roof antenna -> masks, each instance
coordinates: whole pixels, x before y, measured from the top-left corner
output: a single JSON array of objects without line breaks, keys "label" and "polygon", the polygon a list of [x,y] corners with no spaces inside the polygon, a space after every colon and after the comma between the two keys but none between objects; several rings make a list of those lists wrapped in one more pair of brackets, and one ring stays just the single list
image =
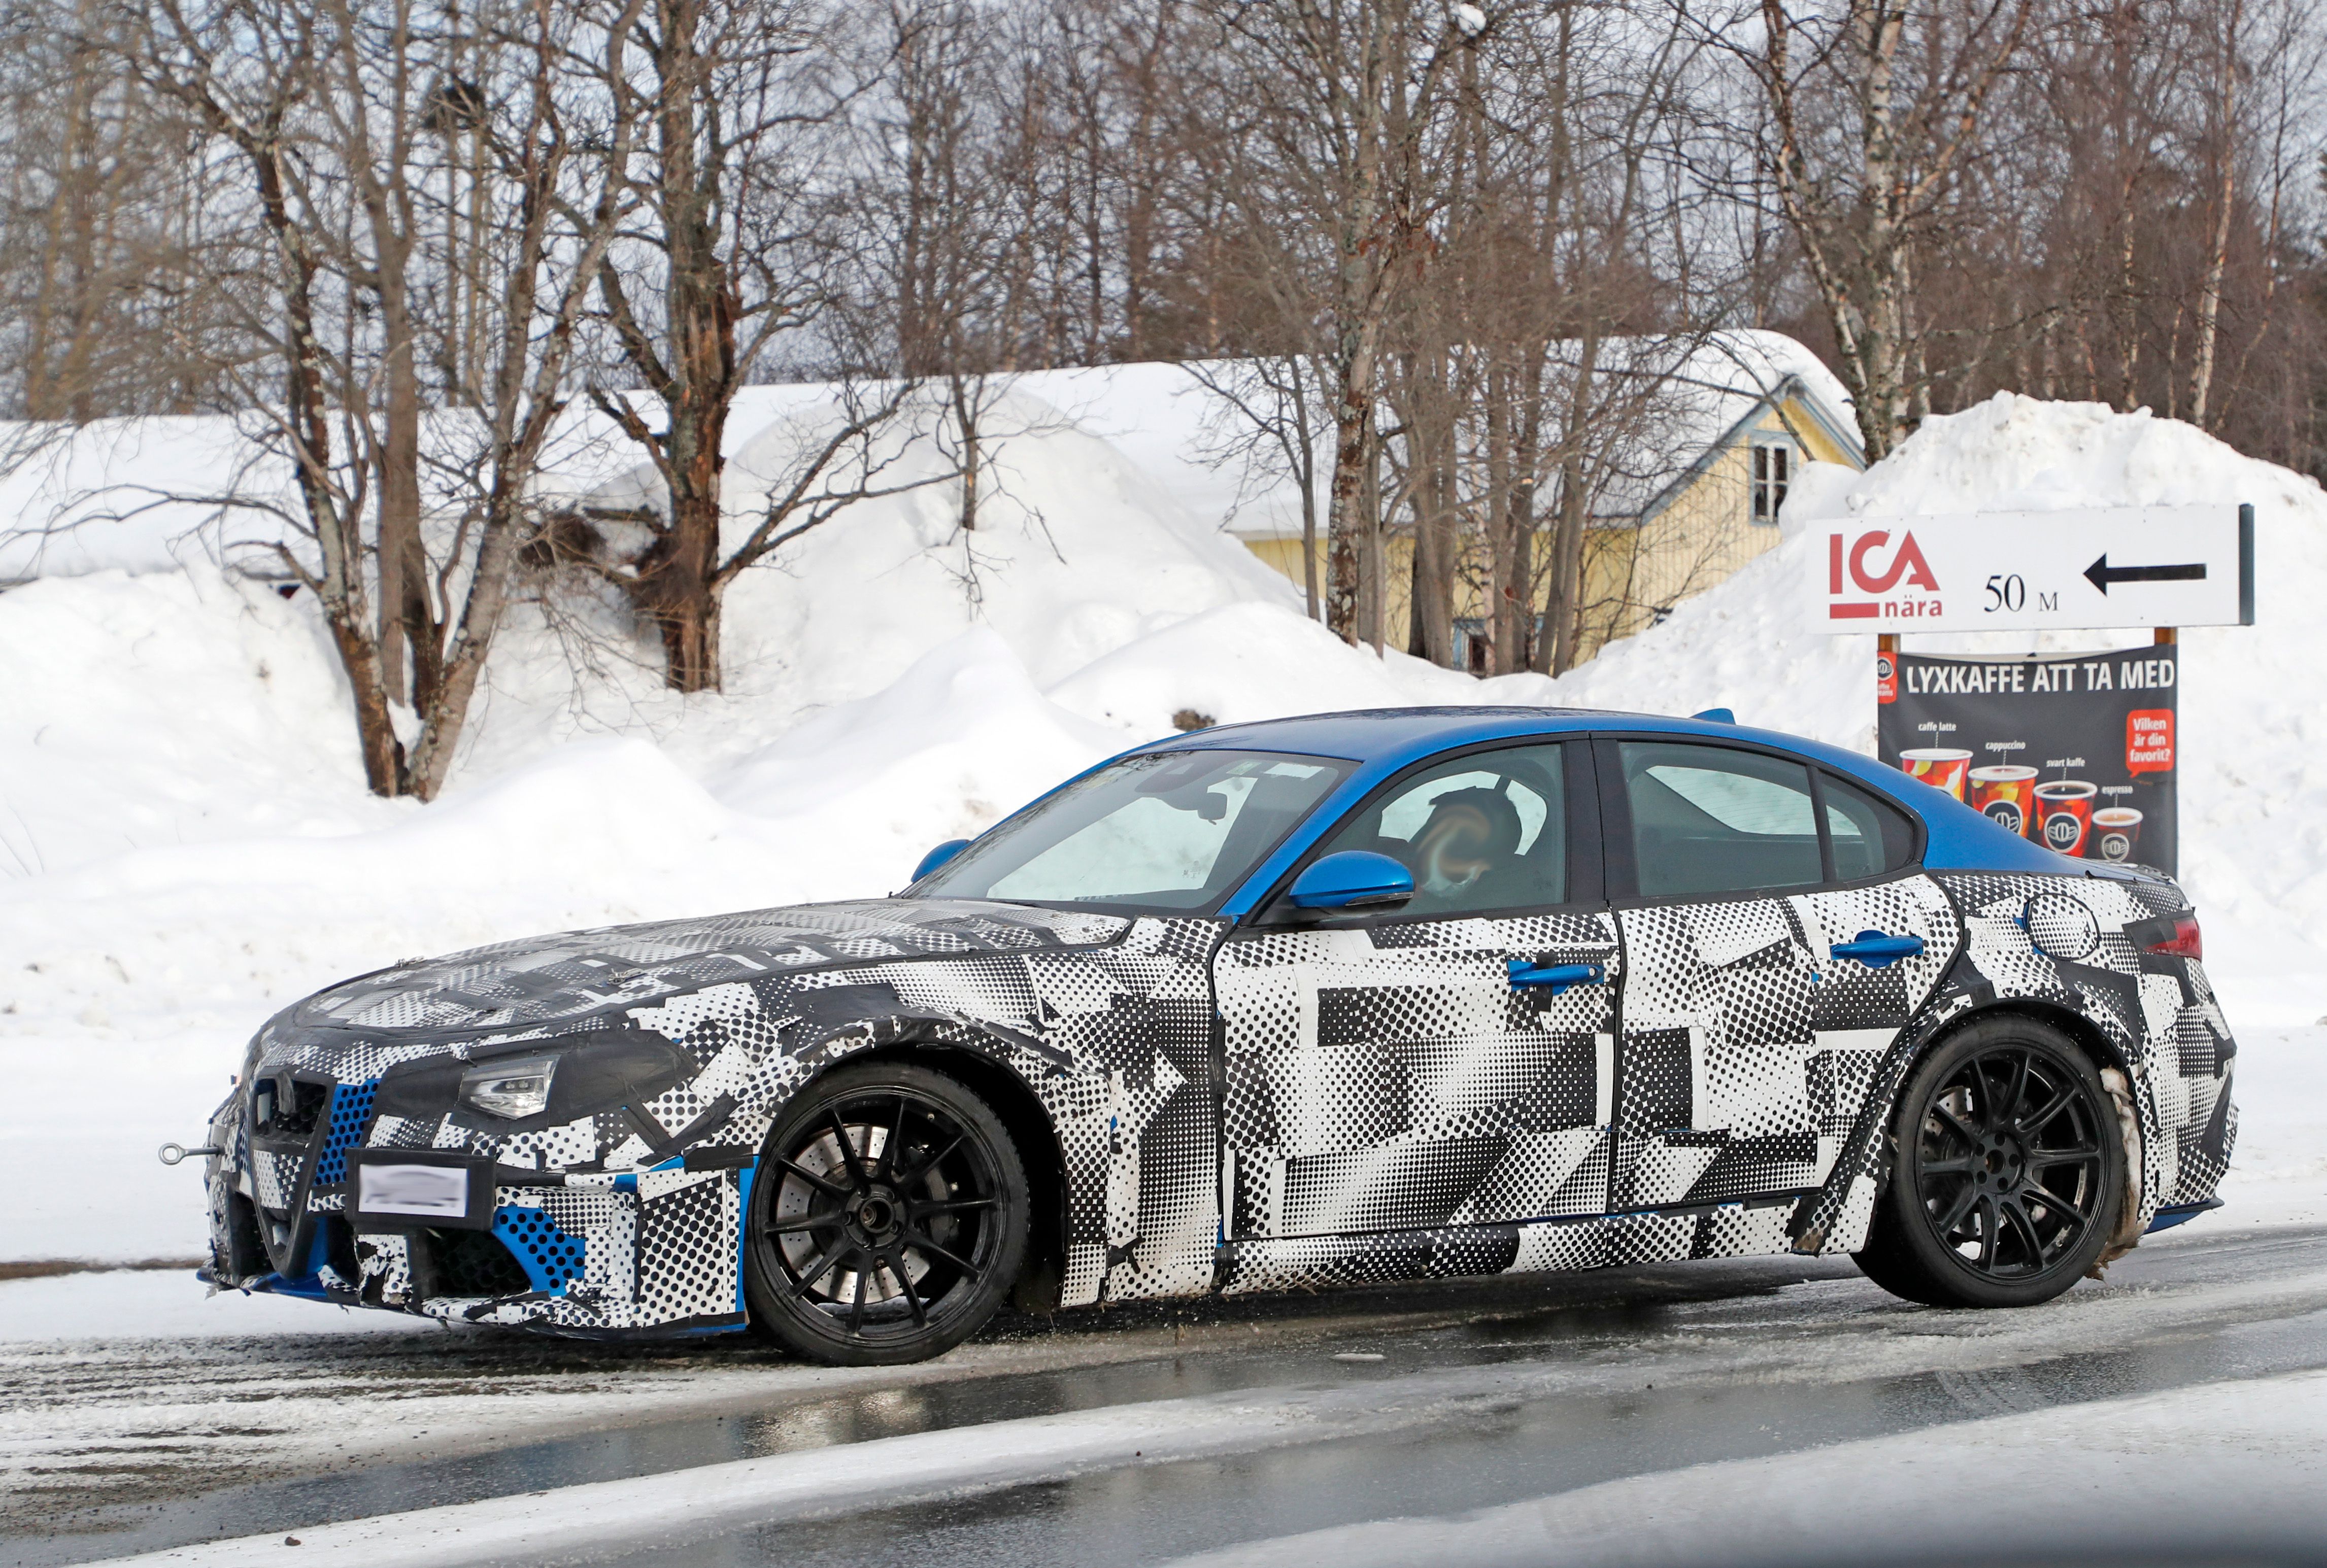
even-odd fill
[{"label": "roof antenna", "polygon": [[1734,725],[1737,723],[1734,711],[1727,707],[1714,707],[1691,714],[1692,719]]}]

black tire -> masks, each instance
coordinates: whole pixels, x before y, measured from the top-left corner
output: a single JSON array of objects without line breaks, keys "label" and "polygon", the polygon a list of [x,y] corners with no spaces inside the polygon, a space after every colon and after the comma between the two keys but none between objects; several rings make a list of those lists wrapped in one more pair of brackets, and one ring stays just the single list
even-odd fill
[{"label": "black tire", "polygon": [[2118,1226],[2126,1187],[2125,1152],[2114,1104],[2089,1059],[2058,1031],[2029,1018],[1998,1017],[1977,1021],[1937,1047],[1911,1075],[1897,1107],[1892,1173],[1877,1203],[1865,1249],[1853,1255],[1865,1274],[1896,1295],[1936,1307],[2017,1307],[2049,1302],[2087,1274]]},{"label": "black tire", "polygon": [[1023,1164],[1005,1127],[985,1103],[958,1081],[929,1068],[881,1060],[836,1069],[813,1083],[776,1119],[757,1163],[746,1220],[745,1291],[754,1325],[805,1358],[828,1365],[888,1365],[918,1361],[942,1354],[984,1325],[1005,1299],[1023,1261],[1031,1205]]}]

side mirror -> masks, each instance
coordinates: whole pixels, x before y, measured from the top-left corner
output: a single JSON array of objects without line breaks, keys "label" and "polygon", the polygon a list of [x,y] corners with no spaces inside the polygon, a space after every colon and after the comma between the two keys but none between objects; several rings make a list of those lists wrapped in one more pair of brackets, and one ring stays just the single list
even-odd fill
[{"label": "side mirror", "polygon": [[1326,855],[1304,869],[1287,892],[1287,901],[1297,909],[1328,910],[1397,906],[1411,899],[1416,891],[1411,873],[1399,862],[1385,854],[1365,851],[1345,851]]},{"label": "side mirror", "polygon": [[911,882],[917,882],[946,864],[973,842],[967,838],[958,838],[941,843],[928,852],[918,863],[912,873]]}]

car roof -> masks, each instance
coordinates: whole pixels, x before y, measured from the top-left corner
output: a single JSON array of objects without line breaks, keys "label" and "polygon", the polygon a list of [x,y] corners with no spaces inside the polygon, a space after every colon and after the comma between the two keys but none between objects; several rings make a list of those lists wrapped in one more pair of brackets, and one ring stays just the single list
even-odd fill
[{"label": "car roof", "polygon": [[1953,797],[1872,757],[1800,736],[1708,718],[1689,718],[1583,708],[1475,705],[1369,709],[1212,726],[1135,749],[1142,753],[1220,750],[1256,750],[1336,758],[1360,764],[1304,831],[1296,833],[1270,862],[1304,845],[1321,826],[1390,775],[1441,752],[1504,740],[1601,733],[1647,734],[1768,747],[1814,761],[1872,789],[1913,813],[1925,825],[1925,868],[2079,873],[2089,869],[2001,826]]},{"label": "car roof", "polygon": [[1155,742],[1141,751],[1248,749],[1291,751],[1369,763],[1408,761],[1475,742],[1530,735],[1615,729],[1736,735],[1737,725],[1604,710],[1484,705],[1369,709],[1304,715],[1209,727]]}]

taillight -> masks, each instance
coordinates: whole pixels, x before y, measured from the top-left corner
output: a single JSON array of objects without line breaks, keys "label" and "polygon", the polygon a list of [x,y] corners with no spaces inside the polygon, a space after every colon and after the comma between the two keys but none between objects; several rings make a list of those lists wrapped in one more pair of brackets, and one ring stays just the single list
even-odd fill
[{"label": "taillight", "polygon": [[2183,913],[2140,923],[2147,929],[2142,932],[2140,945],[2144,950],[2196,960],[2202,960],[2202,938],[2199,923],[2193,912]]}]

